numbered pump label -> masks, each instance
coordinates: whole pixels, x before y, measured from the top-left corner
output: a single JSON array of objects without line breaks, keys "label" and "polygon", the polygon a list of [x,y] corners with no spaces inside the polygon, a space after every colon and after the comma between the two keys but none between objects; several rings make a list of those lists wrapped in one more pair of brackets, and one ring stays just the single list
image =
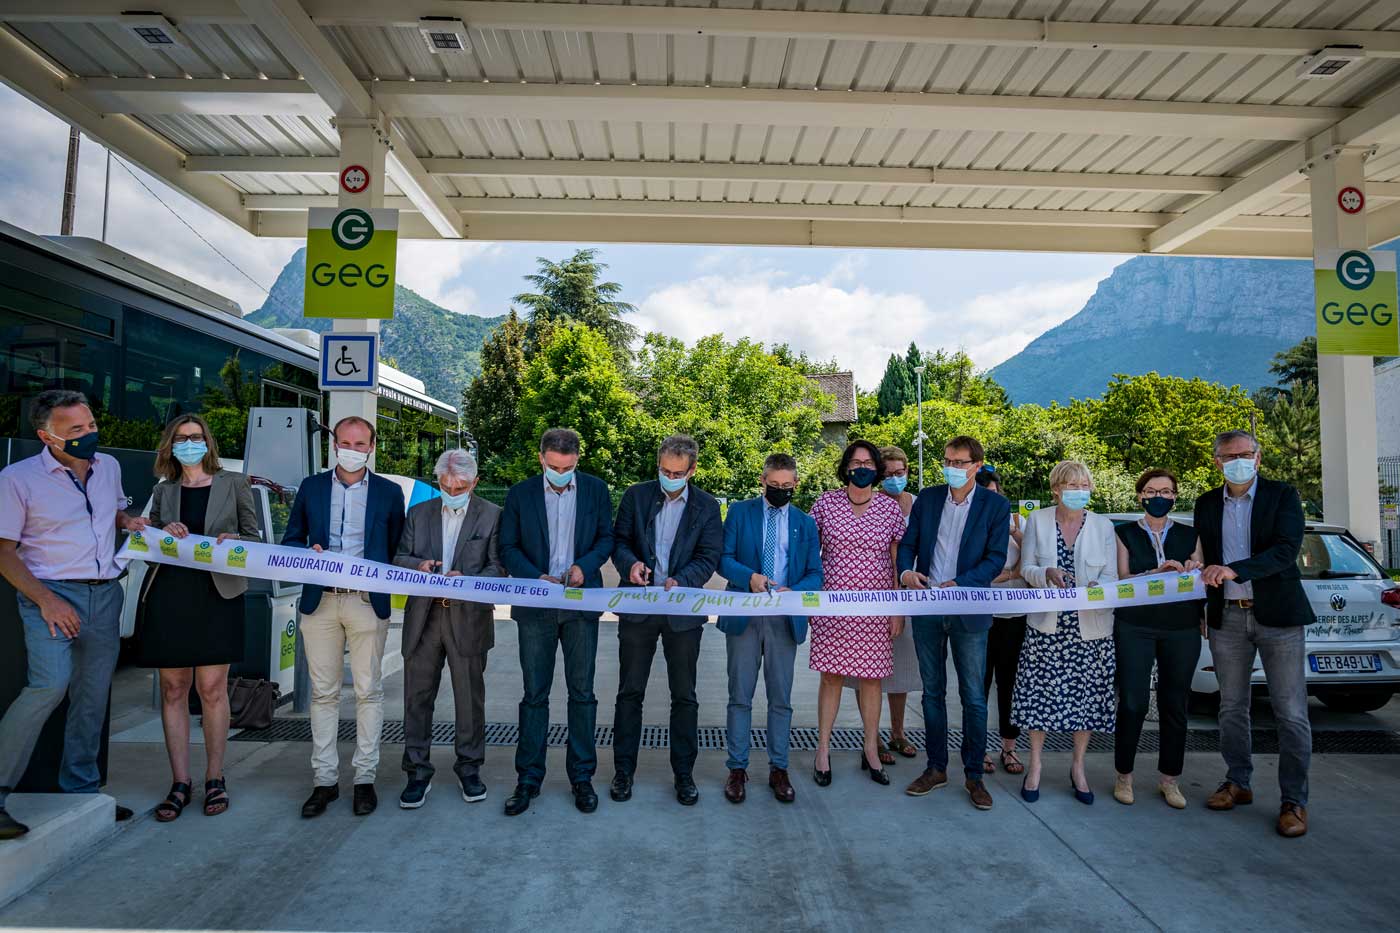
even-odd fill
[{"label": "numbered pump label", "polygon": [[349,208],[343,209],[315,208],[308,211],[304,316],[308,318],[392,318],[393,312],[398,216],[398,210]]},{"label": "numbered pump label", "polygon": [[1318,252],[1314,263],[1315,305],[1319,353],[1376,356],[1400,355],[1400,325],[1397,321],[1397,293],[1396,254],[1388,251],[1335,250]]}]

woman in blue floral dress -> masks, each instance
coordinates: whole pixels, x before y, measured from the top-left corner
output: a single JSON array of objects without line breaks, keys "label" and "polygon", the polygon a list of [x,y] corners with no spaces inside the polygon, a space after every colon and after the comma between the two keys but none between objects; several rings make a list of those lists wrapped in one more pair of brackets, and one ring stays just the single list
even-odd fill
[{"label": "woman in blue floral dress", "polygon": [[[1030,756],[1021,793],[1028,802],[1038,798],[1041,775],[1041,760],[1046,732],[1073,732],[1074,748],[1070,779],[1075,798],[1086,804],[1094,802],[1083,764],[1092,731],[1113,732],[1116,710],[1113,611],[1107,608],[1030,614],[1012,699],[1012,722],[1029,733]],[[1064,461],[1051,472],[1050,483],[1056,506],[1031,513],[1022,542],[1022,575],[1031,588],[1044,588],[1104,585],[1117,578],[1116,537],[1111,520],[1086,509],[1094,484],[1087,466],[1076,461]]]}]

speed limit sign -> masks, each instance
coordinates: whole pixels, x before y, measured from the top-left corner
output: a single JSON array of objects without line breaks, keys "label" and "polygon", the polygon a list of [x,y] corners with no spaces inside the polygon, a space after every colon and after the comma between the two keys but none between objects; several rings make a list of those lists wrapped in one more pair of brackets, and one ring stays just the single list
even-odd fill
[{"label": "speed limit sign", "polygon": [[340,185],[347,193],[357,194],[366,190],[370,181],[370,172],[361,165],[350,165],[343,169],[340,175]]}]

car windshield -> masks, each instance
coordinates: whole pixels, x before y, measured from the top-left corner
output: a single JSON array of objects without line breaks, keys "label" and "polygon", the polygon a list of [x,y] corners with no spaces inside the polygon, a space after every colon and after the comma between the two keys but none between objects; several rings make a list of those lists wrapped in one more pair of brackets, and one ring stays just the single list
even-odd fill
[{"label": "car windshield", "polygon": [[1381,575],[1375,566],[1358,546],[1344,535],[1321,532],[1307,532],[1298,560],[1298,565],[1303,579],[1379,579]]}]

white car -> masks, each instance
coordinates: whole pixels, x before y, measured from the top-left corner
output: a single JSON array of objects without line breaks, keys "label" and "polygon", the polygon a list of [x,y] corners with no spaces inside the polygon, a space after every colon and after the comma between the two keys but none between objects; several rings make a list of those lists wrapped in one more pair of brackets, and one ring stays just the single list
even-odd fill
[{"label": "white car", "polygon": [[[1396,583],[1343,526],[1308,523],[1298,561],[1303,584],[1318,621],[1306,629],[1306,676],[1309,692],[1334,711],[1361,712],[1381,709],[1400,688],[1400,584]],[[1204,641],[1191,692],[1218,699],[1219,687],[1208,642]],[[1257,689],[1265,685],[1265,674],[1257,659],[1252,679]],[[1108,516],[1117,524],[1140,519],[1141,514],[1116,514]],[[1173,514],[1172,519],[1190,525],[1191,515]]]}]

